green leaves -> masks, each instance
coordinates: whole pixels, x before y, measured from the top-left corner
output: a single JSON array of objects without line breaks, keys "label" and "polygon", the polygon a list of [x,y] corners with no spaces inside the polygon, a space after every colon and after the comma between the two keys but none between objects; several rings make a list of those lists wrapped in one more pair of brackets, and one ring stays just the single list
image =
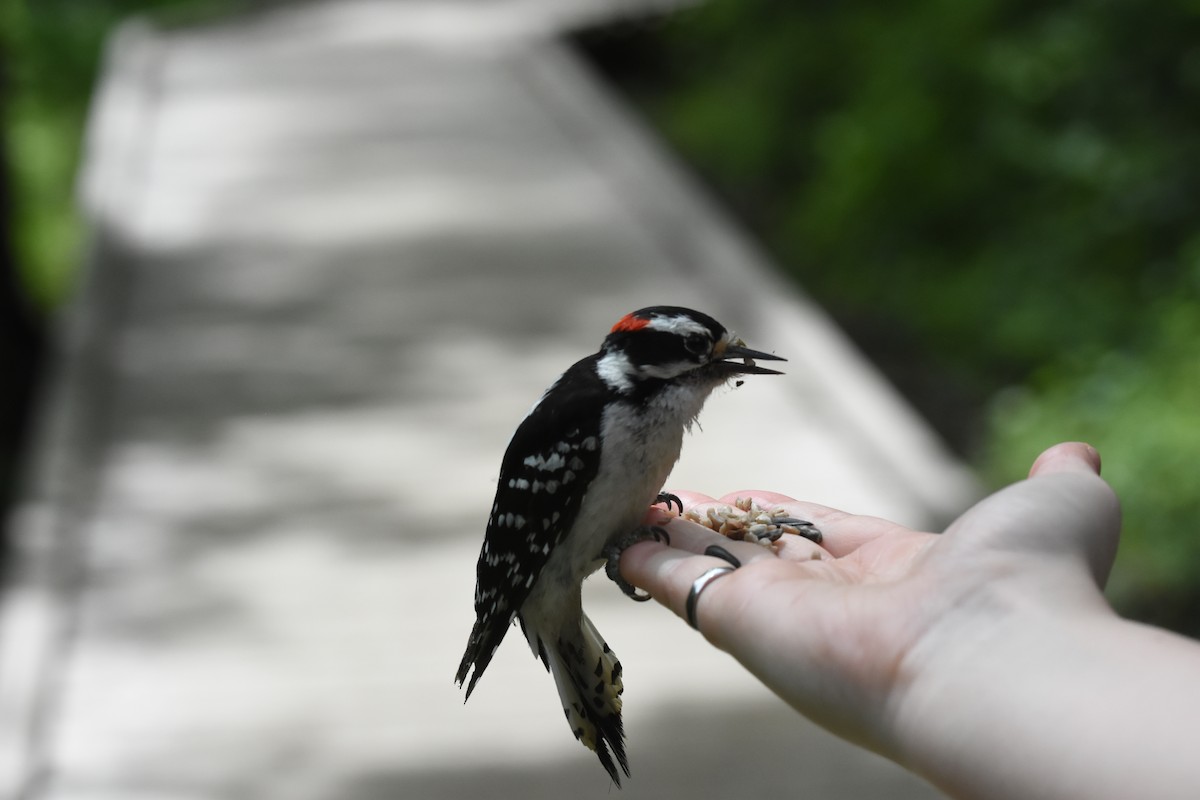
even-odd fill
[{"label": "green leaves", "polygon": [[1200,99],[1200,5],[1182,0],[1073,0],[1052,4],[923,0],[902,4],[710,0],[658,33],[669,69],[658,86],[643,78],[642,95],[663,130],[761,236],[797,281],[822,302],[931,419],[999,483],[1020,477],[1041,447],[1069,437],[1096,443],[1125,502],[1128,536],[1114,579],[1115,596],[1144,608],[1195,605],[1200,620],[1200,537],[1200,328]]}]

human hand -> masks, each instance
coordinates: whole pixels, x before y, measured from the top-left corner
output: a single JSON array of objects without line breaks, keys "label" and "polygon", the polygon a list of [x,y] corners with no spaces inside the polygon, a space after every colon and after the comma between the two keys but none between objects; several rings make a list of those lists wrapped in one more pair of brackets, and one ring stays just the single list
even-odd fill
[{"label": "human hand", "polygon": [[[1115,554],[1120,514],[1115,496],[1099,475],[1099,455],[1087,445],[1070,443],[1051,448],[1036,460],[1028,478],[982,500],[939,535],[916,531],[882,519],[853,515],[768,492],[738,492],[817,524],[825,536],[821,545],[786,534],[778,554],[757,544],[733,542],[696,523],[672,517],[667,524],[671,545],[649,542],[630,547],[621,559],[621,574],[682,617],[692,581],[709,569],[727,562],[701,553],[718,543],[740,560],[743,566],[707,585],[697,605],[698,628],[715,646],[731,654],[794,708],[840,735],[911,766],[923,743],[953,736],[972,721],[956,717],[955,709],[930,699],[949,681],[988,658],[995,640],[1039,617],[1112,616],[1101,593]],[[1019,669],[1023,658],[1037,659],[1017,646],[998,650]],[[677,491],[686,505],[702,511],[709,498]],[[651,522],[662,524],[660,512],[651,512]]]}]

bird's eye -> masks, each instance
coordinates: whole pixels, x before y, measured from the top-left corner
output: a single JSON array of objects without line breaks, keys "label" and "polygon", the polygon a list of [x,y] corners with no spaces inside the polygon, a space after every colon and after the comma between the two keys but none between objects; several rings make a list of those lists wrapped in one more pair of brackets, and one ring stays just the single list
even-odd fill
[{"label": "bird's eye", "polygon": [[700,356],[705,355],[709,352],[710,346],[709,339],[701,334],[691,334],[686,337],[684,341],[684,347],[691,354]]}]

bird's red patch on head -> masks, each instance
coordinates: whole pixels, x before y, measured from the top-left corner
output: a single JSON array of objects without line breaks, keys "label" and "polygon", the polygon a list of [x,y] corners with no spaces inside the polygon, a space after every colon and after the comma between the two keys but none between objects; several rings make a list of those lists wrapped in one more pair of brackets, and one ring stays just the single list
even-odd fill
[{"label": "bird's red patch on head", "polygon": [[616,323],[611,330],[611,333],[636,331],[644,328],[649,325],[649,320],[644,318],[638,317],[633,314],[627,314]]}]

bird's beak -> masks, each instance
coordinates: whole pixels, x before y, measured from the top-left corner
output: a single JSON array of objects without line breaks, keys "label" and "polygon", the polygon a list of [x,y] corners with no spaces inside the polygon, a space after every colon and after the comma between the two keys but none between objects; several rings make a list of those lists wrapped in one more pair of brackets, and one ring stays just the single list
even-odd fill
[{"label": "bird's beak", "polygon": [[[759,366],[753,362],[753,359],[777,361],[786,361],[784,357],[750,349],[744,346],[738,340],[727,345],[719,355],[720,363],[729,370],[731,374],[784,374],[779,371]],[[745,359],[741,364],[727,359]]]}]

